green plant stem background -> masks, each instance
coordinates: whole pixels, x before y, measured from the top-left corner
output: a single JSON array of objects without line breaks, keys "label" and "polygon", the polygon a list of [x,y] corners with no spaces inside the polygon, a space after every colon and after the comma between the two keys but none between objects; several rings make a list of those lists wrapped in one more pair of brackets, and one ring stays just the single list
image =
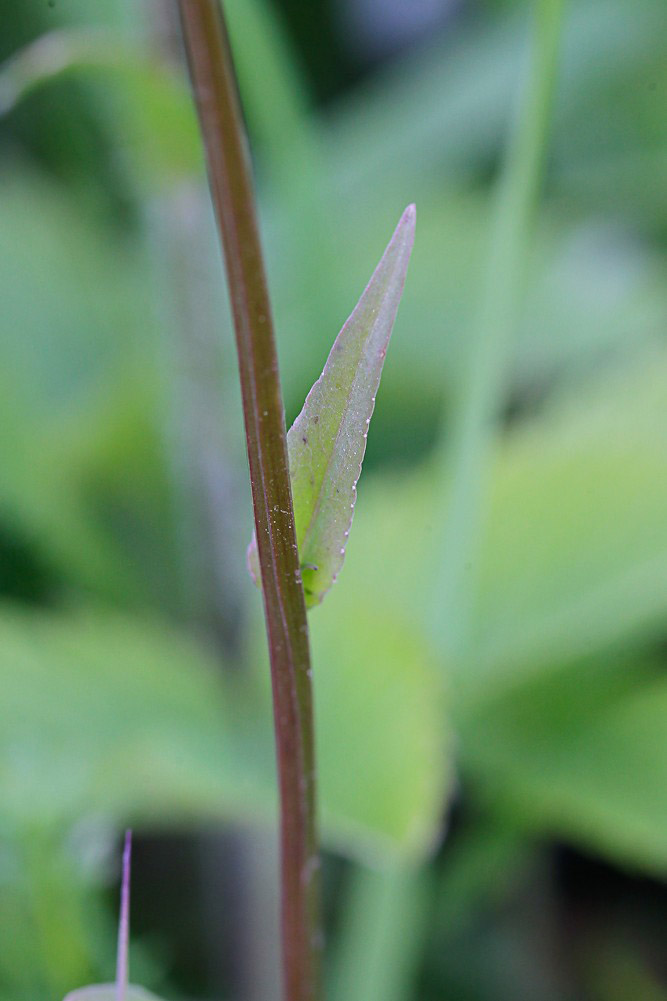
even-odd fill
[{"label": "green plant stem background", "polygon": [[488,261],[479,295],[479,311],[469,335],[465,339],[465,363],[453,415],[442,447],[444,474],[447,484],[443,505],[446,511],[444,537],[438,565],[434,570],[437,618],[446,621],[444,629],[446,653],[460,658],[469,642],[473,596],[477,583],[478,552],[488,489],[490,461],[500,415],[507,395],[508,375],[517,328],[543,174],[549,148],[549,133],[558,69],[565,0],[539,0],[534,9],[534,39],[531,44],[530,67],[517,99],[519,106],[508,143],[494,197]]}]

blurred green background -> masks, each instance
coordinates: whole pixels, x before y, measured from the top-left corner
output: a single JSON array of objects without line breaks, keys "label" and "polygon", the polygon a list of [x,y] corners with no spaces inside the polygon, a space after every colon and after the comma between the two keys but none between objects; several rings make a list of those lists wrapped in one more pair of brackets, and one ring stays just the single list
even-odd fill
[{"label": "blurred green background", "polygon": [[[375,412],[346,566],[331,597],[312,616],[325,867],[328,997],[335,1001],[659,1001],[667,998],[667,337],[667,8],[663,0],[572,0],[566,7],[540,207],[512,248],[501,243],[495,271],[518,280],[505,315],[495,310],[487,272],[508,140],[527,91],[534,5],[526,0],[230,0],[226,3],[254,155],[288,421],[293,419],[408,201],[418,204],[417,242]],[[172,8],[166,0],[0,0],[0,1001],[57,1001],[76,985],[112,977],[120,831],[135,827],[132,978],[169,998],[272,1000],[278,998],[274,765],[260,601],[243,565],[251,520],[235,361],[221,268]],[[457,431],[469,392],[484,385],[487,417],[471,447]],[[482,326],[493,353],[474,354]],[[480,384],[474,359],[494,360]]]}]

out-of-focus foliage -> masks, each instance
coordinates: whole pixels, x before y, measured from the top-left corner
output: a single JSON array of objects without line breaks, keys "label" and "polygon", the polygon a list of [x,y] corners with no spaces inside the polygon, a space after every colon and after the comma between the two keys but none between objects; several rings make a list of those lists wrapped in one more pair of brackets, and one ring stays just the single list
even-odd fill
[{"label": "out-of-focus foliage", "polygon": [[[326,605],[312,614],[323,835],[330,851],[371,866],[333,896],[332,983],[337,997],[357,984],[360,999],[664,998],[657,958],[665,916],[658,883],[667,870],[667,696],[663,674],[667,611],[667,219],[664,196],[667,9],[662,0],[574,0],[568,7],[553,134],[502,416],[493,453],[478,554],[471,562],[474,595],[470,641],[457,657],[447,656],[448,611],[433,593],[447,512],[448,470],[442,466],[485,264],[494,183],[526,58],[528,3],[465,4],[424,42],[374,70],[325,108],[316,106],[276,6],[240,0],[227,4],[254,151],[289,424],[405,203],[417,202],[419,221],[409,280],[383,376],[346,566]],[[166,12],[116,0],[4,3],[0,105],[0,590],[0,1001],[43,1001],[112,974],[113,910],[105,896],[113,832],[130,821],[144,835],[223,823],[268,825],[275,811],[271,724],[258,597],[242,573],[250,520],[231,340],[205,202],[197,135]],[[622,906],[593,905],[554,871],[554,843],[614,868]],[[168,997],[191,989],[187,971],[171,968],[170,945],[145,932],[132,976]],[[436,862],[427,862],[444,836],[453,796],[452,832]],[[577,943],[564,935],[577,916]]]},{"label": "out-of-focus foliage", "polygon": [[[460,758],[464,769],[470,757],[471,782],[489,788],[494,800],[522,798],[521,812],[531,824],[551,824],[558,834],[579,836],[604,851],[625,856],[631,840],[633,861],[662,869],[667,865],[665,774],[667,747],[658,734],[664,720],[660,706],[659,657],[651,663],[650,653],[659,643],[667,614],[667,439],[667,359],[652,355],[640,369],[605,378],[603,387],[590,385],[586,401],[567,396],[508,434],[498,450],[480,571],[481,576],[470,647],[461,662],[448,664],[450,699],[461,737]],[[429,596],[434,545],[440,530],[435,479],[429,468],[401,481],[394,475],[379,477],[363,495],[346,570],[349,592],[366,587],[391,618],[398,615],[416,625]],[[615,722],[620,696],[624,711],[646,699],[655,705],[637,730],[632,756],[647,756],[644,767],[631,768],[625,715]],[[344,632],[345,611],[340,611],[337,628]],[[630,791],[641,800],[628,810]]]}]

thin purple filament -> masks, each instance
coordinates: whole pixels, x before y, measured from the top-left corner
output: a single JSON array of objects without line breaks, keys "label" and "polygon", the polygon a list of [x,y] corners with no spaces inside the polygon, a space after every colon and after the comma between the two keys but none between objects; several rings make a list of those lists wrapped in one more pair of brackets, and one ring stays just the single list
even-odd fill
[{"label": "thin purple filament", "polygon": [[128,829],[125,834],[122,862],[122,871],[121,894],[117,954],[116,979],[116,1001],[125,1001],[126,992],[128,983],[128,953],[129,931],[130,881],[130,871],[132,832]]}]

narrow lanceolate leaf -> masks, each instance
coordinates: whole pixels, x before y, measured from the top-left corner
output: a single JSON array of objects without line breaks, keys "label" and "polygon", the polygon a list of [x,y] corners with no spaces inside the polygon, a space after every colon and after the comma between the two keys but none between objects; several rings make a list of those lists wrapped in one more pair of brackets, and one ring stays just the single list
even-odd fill
[{"label": "narrow lanceolate leaf", "polygon": [[[356,487],[366,446],[367,435],[389,340],[403,290],[408,263],[414,240],[416,209],[412,204],[405,211],[361,299],[336,339],[321,376],[312,388],[302,410],[287,436],[289,464],[301,568],[307,607],[320,603],[342,568],[356,500]],[[248,551],[248,566],[255,582],[260,580],[256,543],[254,537]]]}]

